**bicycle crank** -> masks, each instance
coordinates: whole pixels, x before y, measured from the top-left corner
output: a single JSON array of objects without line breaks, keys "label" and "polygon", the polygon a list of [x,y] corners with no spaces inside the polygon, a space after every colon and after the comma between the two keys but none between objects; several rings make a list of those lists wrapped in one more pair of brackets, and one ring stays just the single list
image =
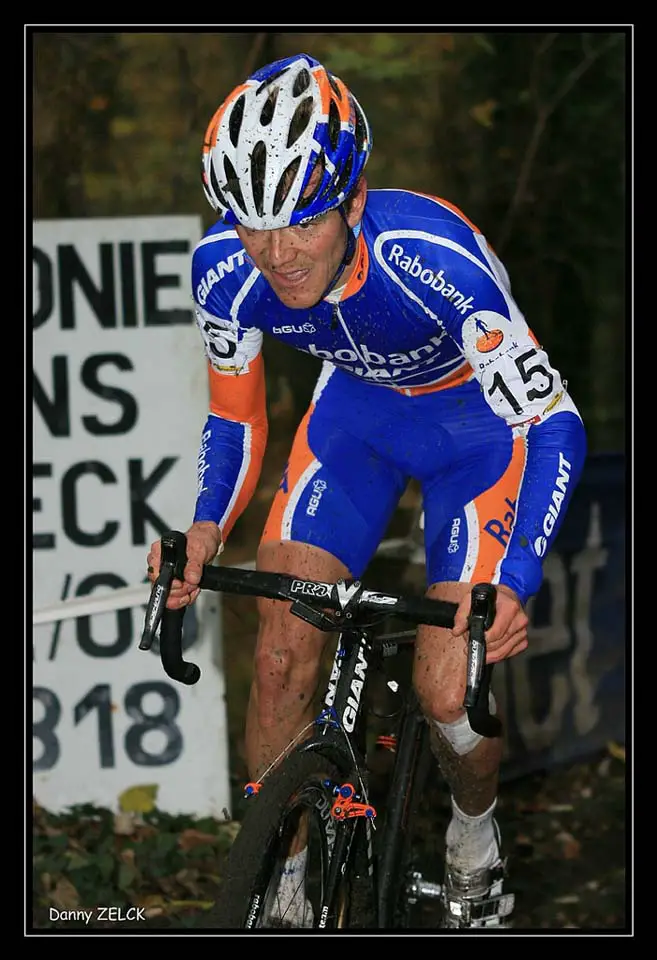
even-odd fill
[{"label": "bicycle crank", "polygon": [[406,890],[409,903],[414,904],[421,900],[433,900],[442,899],[443,885],[428,881],[424,879],[421,873],[417,872],[412,872],[408,880]]}]

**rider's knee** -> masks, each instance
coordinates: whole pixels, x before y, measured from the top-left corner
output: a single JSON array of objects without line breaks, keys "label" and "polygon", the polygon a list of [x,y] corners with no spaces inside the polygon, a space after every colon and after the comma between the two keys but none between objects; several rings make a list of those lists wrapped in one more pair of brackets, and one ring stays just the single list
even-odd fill
[{"label": "rider's knee", "polygon": [[272,685],[279,687],[284,686],[289,679],[292,668],[293,659],[290,650],[279,646],[275,648],[268,644],[258,644],[254,658],[254,678],[260,688]]},{"label": "rider's knee", "polygon": [[278,689],[288,686],[295,680],[295,685],[302,684],[307,676],[309,682],[315,679],[320,667],[323,640],[314,629],[299,619],[290,615],[283,603],[271,602],[259,606],[260,620],[259,632],[254,659],[254,670],[256,682],[261,689],[271,687]]},{"label": "rider's knee", "polygon": [[422,711],[427,718],[447,724],[457,721],[463,713],[463,703],[464,691],[459,683],[447,684],[438,684],[427,675],[422,681],[416,675],[415,684],[416,692]]}]

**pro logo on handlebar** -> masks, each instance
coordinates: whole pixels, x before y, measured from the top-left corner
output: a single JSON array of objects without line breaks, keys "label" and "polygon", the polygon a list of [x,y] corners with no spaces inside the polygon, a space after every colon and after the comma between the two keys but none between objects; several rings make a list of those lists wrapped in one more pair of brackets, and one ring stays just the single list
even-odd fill
[{"label": "pro logo on handlebar", "polygon": [[331,587],[329,584],[308,582],[300,580],[292,580],[290,588],[292,593],[299,593],[312,596],[329,597],[331,594]]}]

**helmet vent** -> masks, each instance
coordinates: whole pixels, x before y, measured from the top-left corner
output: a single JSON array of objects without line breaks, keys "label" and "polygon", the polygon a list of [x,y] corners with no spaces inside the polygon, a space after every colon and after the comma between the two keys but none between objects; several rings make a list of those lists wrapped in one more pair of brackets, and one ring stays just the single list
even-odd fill
[{"label": "helmet vent", "polygon": [[339,101],[342,101],[342,93],[339,86],[336,81],[333,75],[328,71],[327,72],[328,80],[333,91]]},{"label": "helmet vent", "polygon": [[265,144],[262,140],[257,142],[254,147],[251,156],[251,182],[254,201],[258,215],[263,217],[264,190],[263,187],[265,177],[267,153]]},{"label": "helmet vent", "polygon": [[281,209],[288,195],[290,189],[295,180],[301,161],[301,157],[297,156],[291,162],[281,176],[275,194],[273,204],[273,213],[276,217]]},{"label": "helmet vent", "polygon": [[335,190],[337,195],[339,195],[348,183],[350,178],[353,165],[353,154],[350,153],[345,162],[335,183]]},{"label": "helmet vent", "polygon": [[363,150],[368,138],[366,124],[361,110],[356,106],[355,115],[356,117],[355,130],[356,148],[359,153]]},{"label": "helmet vent", "polygon": [[328,123],[328,134],[332,150],[337,151],[339,142],[341,127],[339,112],[334,100],[331,99],[329,110]]},{"label": "helmet vent", "polygon": [[295,112],[292,118],[289,129],[287,143],[287,148],[289,148],[296,142],[306,129],[312,115],[313,101],[312,97],[307,97],[296,107]]},{"label": "helmet vent", "polygon": [[244,111],[245,100],[245,96],[241,95],[237,100],[231,112],[229,120],[229,134],[232,145],[236,147],[238,142],[240,129],[241,129]]},{"label": "helmet vent", "polygon": [[304,68],[298,73],[293,85],[292,93],[294,97],[298,97],[308,89],[310,85],[310,75],[308,70]]},{"label": "helmet vent", "polygon": [[325,168],[324,153],[322,153],[315,164],[309,179],[309,183],[316,171],[318,172],[317,180],[314,189],[309,193],[301,196],[297,202],[296,207],[297,210],[302,210],[309,206],[314,201],[321,189],[323,180],[323,176]]},{"label": "helmet vent", "polygon": [[239,179],[233,166],[228,157],[224,156],[224,171],[227,182],[225,187],[225,191],[231,194],[235,201],[243,212],[247,214],[246,206],[240,186]]},{"label": "helmet vent", "polygon": [[282,76],[287,72],[289,68],[288,66],[284,66],[279,70],[274,73],[270,76],[259,86],[256,92],[256,98],[269,85]]},{"label": "helmet vent", "polygon": [[273,116],[280,88],[276,87],[270,93],[262,109],[260,116],[260,123],[263,127],[270,124]]},{"label": "helmet vent", "polygon": [[[225,208],[228,206],[224,196],[219,186],[214,169],[214,165],[209,163],[209,185],[211,193],[213,196],[212,205],[216,207],[216,200]],[[203,162],[202,167],[202,179],[204,186],[207,184],[208,176],[205,164]]]}]

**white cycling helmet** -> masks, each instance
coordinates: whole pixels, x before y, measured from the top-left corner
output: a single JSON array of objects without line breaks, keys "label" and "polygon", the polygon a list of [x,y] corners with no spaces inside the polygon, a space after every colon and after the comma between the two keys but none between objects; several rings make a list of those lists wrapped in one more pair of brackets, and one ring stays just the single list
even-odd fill
[{"label": "white cycling helmet", "polygon": [[[226,223],[264,230],[276,229],[305,222],[340,206],[355,186],[366,164],[371,148],[370,128],[362,108],[344,84],[310,56],[302,54],[277,61],[259,70],[232,91],[210,121],[204,141],[202,177],[205,194],[212,207]],[[323,173],[309,195],[304,195],[317,163]]]}]

